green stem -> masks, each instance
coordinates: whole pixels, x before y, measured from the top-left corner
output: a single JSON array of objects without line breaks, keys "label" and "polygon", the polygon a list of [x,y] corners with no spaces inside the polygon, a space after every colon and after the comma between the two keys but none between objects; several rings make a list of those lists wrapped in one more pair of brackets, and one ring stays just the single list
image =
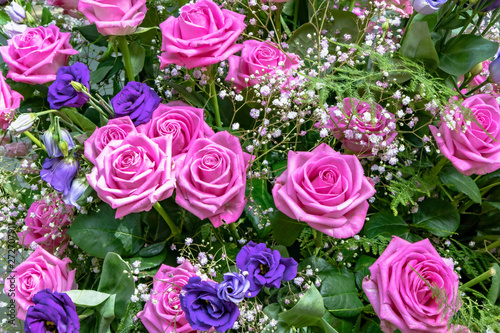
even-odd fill
[{"label": "green stem", "polygon": [[431,170],[431,173],[434,177],[438,175],[441,170],[449,161],[446,157],[443,156],[438,162]]},{"label": "green stem", "polygon": [[499,247],[500,245],[500,238],[498,239],[494,242],[488,245],[485,249],[482,249],[479,251],[484,252],[488,252],[495,248]]},{"label": "green stem", "polygon": [[32,135],[29,131],[26,131],[22,133],[27,137],[35,144],[44,150],[47,151],[45,147],[41,142],[41,141]]},{"label": "green stem", "polygon": [[496,270],[494,268],[490,268],[489,270],[480,275],[466,283],[461,286],[460,289],[469,288],[485,280],[490,278],[496,274]]},{"label": "green stem", "polygon": [[219,108],[215,83],[215,71],[212,72],[214,76],[211,80],[210,85],[210,95],[215,117],[216,126],[220,128],[222,127],[222,125]]},{"label": "green stem", "polygon": [[323,246],[323,244],[322,237],[323,233],[317,230],[313,229],[314,240],[316,249],[315,252],[316,256]]},{"label": "green stem", "polygon": [[278,3],[280,4],[276,4],[277,8],[275,12],[275,16],[276,32],[276,37],[278,41],[281,41],[282,30],[281,27],[281,14],[283,7],[283,3]]},{"label": "green stem", "polygon": [[466,95],[470,95],[483,87],[487,84],[490,83],[489,79],[486,80],[480,84],[473,88],[473,89],[466,93]]},{"label": "green stem", "polygon": [[131,81],[135,81],[131,59],[127,41],[125,36],[120,36],[118,39],[119,43],[119,47],[122,54],[122,58],[124,63],[126,75],[129,82]]},{"label": "green stem", "polygon": [[181,232],[177,226],[176,226],[167,213],[160,204],[161,203],[157,202],[153,206],[156,210],[162,217],[170,228],[172,235],[170,236],[176,236],[180,234]]},{"label": "green stem", "polygon": [[227,225],[234,239],[239,240],[241,239],[237,230],[237,228],[236,223],[231,223]]},{"label": "green stem", "polygon": [[404,33],[399,44],[402,45],[403,45],[403,42],[406,37],[408,33],[408,31],[413,20],[417,13],[415,11],[410,17],[405,29]]}]

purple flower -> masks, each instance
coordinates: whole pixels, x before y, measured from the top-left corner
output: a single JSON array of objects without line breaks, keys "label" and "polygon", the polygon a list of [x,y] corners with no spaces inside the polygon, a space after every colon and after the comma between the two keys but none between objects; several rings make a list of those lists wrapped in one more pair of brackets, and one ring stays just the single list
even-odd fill
[{"label": "purple flower", "polygon": [[483,12],[491,11],[497,9],[499,6],[500,8],[500,0],[482,0],[479,2],[479,6],[481,7],[485,5],[487,5],[488,6],[480,10]]},{"label": "purple flower", "polygon": [[297,271],[297,262],[292,258],[282,258],[279,251],[268,249],[264,243],[257,244],[251,241],[241,249],[236,258],[236,266],[242,271],[248,271],[248,276],[247,278],[250,282],[250,287],[247,294],[248,297],[255,297],[264,286],[279,288],[282,281],[289,281],[296,277]]},{"label": "purple flower", "polygon": [[250,282],[246,279],[244,275],[236,273],[225,273],[224,276],[224,281],[220,283],[218,291],[218,297],[223,300],[229,302],[237,303],[241,302],[244,298],[247,291],[250,287]]},{"label": "purple flower", "polygon": [[488,69],[490,74],[489,79],[497,84],[500,84],[500,47],[495,58],[489,65]]},{"label": "purple flower", "polygon": [[[51,157],[60,157],[64,155],[59,146],[59,142],[67,146],[67,151],[71,150],[75,145],[73,140],[71,136],[68,131],[64,128],[60,129],[59,135],[55,133],[55,129],[51,126],[43,135],[43,141],[48,154]],[[60,140],[57,139],[60,134]]]},{"label": "purple flower", "polygon": [[89,187],[89,185],[85,177],[79,177],[81,178],[76,178],[72,181],[70,189],[67,195],[63,195],[63,200],[67,205],[71,205],[79,209],[82,207],[78,204],[80,198],[86,191]]},{"label": "purple flower", "polygon": [[449,0],[410,0],[410,3],[416,12],[425,15],[431,14],[437,11],[442,5],[448,1]]},{"label": "purple flower", "polygon": [[129,115],[135,126],[148,122],[151,118],[153,111],[159,106],[161,99],[153,89],[146,84],[138,82],[129,82],[116,96],[111,99],[111,103],[115,113],[115,118],[126,116]]},{"label": "purple flower", "polygon": [[64,293],[52,292],[47,288],[36,293],[32,300],[35,304],[28,308],[24,328],[25,333],[43,333],[48,332],[71,333],[78,333],[80,327],[79,320],[75,305],[67,294]]},{"label": "purple flower", "polygon": [[48,183],[56,190],[63,193],[63,195],[67,195],[70,190],[72,181],[77,173],[79,167],[79,163],[72,157],[55,157],[53,158],[46,158],[42,165],[42,169],[40,172],[41,179]]},{"label": "purple flower", "polygon": [[191,277],[186,285],[183,286],[181,295],[179,295],[181,307],[191,327],[196,330],[208,331],[213,327],[218,331],[222,332],[232,328],[239,315],[239,309],[235,303],[228,302],[218,297],[217,292],[219,288],[218,284],[212,281],[201,281],[201,277]]},{"label": "purple flower", "polygon": [[89,85],[90,75],[89,70],[86,65],[78,62],[70,66],[64,66],[60,68],[57,73],[56,80],[50,85],[47,98],[51,108],[54,109],[58,109],[62,107],[80,107],[88,101],[89,97],[82,92],[77,92],[71,84],[71,81],[75,81],[83,85],[89,90],[90,89]]}]

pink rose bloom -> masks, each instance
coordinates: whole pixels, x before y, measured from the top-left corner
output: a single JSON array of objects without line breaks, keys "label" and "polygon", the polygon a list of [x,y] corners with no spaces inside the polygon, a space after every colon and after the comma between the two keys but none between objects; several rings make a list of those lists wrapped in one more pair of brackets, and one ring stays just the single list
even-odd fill
[{"label": "pink rose bloom", "polygon": [[[291,53],[284,53],[274,45],[266,42],[261,42],[254,40],[248,40],[243,42],[243,46],[241,56],[231,55],[228,60],[229,66],[228,74],[225,80],[234,84],[238,90],[260,83],[261,77],[267,74],[267,76],[273,76],[277,74],[278,69],[281,73],[281,77],[288,77],[291,69],[296,69],[299,65],[300,57]],[[250,75],[254,75],[256,79],[250,79]],[[246,83],[245,79],[249,80]]]},{"label": "pink rose bloom", "polygon": [[395,7],[396,12],[397,12],[406,17],[409,17],[413,12],[413,8],[411,5],[409,0],[375,0],[378,2],[385,2],[387,5],[386,9],[392,5],[396,6]]},{"label": "pink rose bloom", "polygon": [[113,140],[105,147],[95,161],[95,166],[90,174],[86,175],[89,183],[103,201],[111,205],[112,209],[117,209],[115,219],[136,212],[149,211],[156,202],[164,200],[172,195],[175,183],[172,173],[171,136],[151,139],[142,134],[136,133],[130,133],[123,141]]},{"label": "pink rose bloom", "polygon": [[14,116],[16,109],[20,107],[21,99],[25,99],[22,95],[15,91],[11,89],[9,85],[6,82],[5,78],[0,71],[0,129],[7,130],[8,127]]},{"label": "pink rose bloom", "polygon": [[[179,296],[183,286],[187,284],[190,277],[197,276],[193,267],[187,260],[181,265],[175,268],[163,264],[155,275],[150,301],[147,302],[143,310],[137,314],[149,333],[194,333],[198,331],[191,328],[180,305]],[[153,300],[158,303],[154,305]]]},{"label": "pink rose bloom", "polygon": [[137,133],[137,130],[128,115],[110,120],[107,125],[96,129],[89,138],[85,141],[84,146],[85,147],[84,154],[85,158],[94,164],[96,159],[104,148],[113,140],[123,141],[129,133]]},{"label": "pink rose bloom", "polygon": [[137,28],[144,20],[147,9],[146,4],[146,0],[79,0],[78,9],[88,20],[91,24],[95,22],[98,32],[105,36],[112,35],[116,36],[129,35],[135,32]]},{"label": "pink rose bloom", "polygon": [[162,69],[171,64],[185,66],[189,69],[215,64],[226,59],[231,55],[241,50],[243,46],[236,44],[236,40],[245,28],[244,20],[246,16],[221,8],[211,0],[201,0],[201,1],[183,6],[179,17],[170,16],[167,20],[160,25],[163,37],[160,60]]},{"label": "pink rose bloom", "polygon": [[66,233],[65,227],[71,223],[72,219],[73,211],[72,207],[65,204],[58,195],[50,194],[47,197],[33,203],[28,210],[25,222],[27,229],[18,233],[19,243],[28,248],[33,242],[36,243],[53,254],[58,249],[58,253],[62,253],[66,247],[69,239]]},{"label": "pink rose bloom", "polygon": [[364,171],[357,157],[352,155],[343,155],[336,151],[326,144],[321,144],[310,152],[297,152],[289,151],[287,170],[277,179],[272,191],[276,206],[281,212],[294,219],[305,222],[313,228],[335,238],[348,238],[359,232],[363,226],[369,206],[367,199],[375,193],[374,187],[368,178],[364,176]]},{"label": "pink rose bloom", "polygon": [[17,318],[21,320],[25,320],[28,308],[34,304],[31,300],[34,295],[39,291],[45,289],[60,292],[77,289],[77,285],[75,281],[75,276],[76,270],[70,270],[69,264],[71,261],[69,258],[59,259],[48,252],[39,246],[27,259],[15,268],[5,280],[4,293],[16,301]]},{"label": "pink rose bloom", "polygon": [[345,98],[343,101],[343,110],[336,107],[329,109],[331,118],[327,123],[326,128],[330,129],[335,137],[343,142],[344,147],[361,156],[365,156],[376,155],[379,150],[390,145],[397,135],[396,129],[395,116],[377,104],[372,105],[354,98]]},{"label": "pink rose bloom", "polygon": [[[448,332],[447,325],[449,319],[457,309],[458,302],[457,298],[459,281],[458,275],[453,271],[453,260],[441,258],[428,239],[413,243],[394,237],[388,247],[370,268],[371,277],[365,277],[363,281],[363,289],[375,312],[380,319],[382,332],[391,333],[398,329],[403,333]],[[429,286],[434,286],[434,291],[440,290],[440,297],[436,296]]]},{"label": "pink rose bloom", "polygon": [[47,0],[47,4],[54,6],[60,7],[64,9],[63,13],[71,16],[77,18],[81,17],[81,15],[78,11],[78,8],[79,0]]},{"label": "pink rose bloom", "polygon": [[195,108],[181,101],[176,101],[166,104],[160,104],[158,108],[154,111],[151,120],[147,123],[139,126],[137,130],[152,138],[160,137],[172,134],[172,154],[174,157],[180,154],[189,152],[195,140],[199,138],[205,138],[214,135],[213,131],[204,120],[204,110],[199,108]]},{"label": "pink rose bloom", "polygon": [[12,79],[17,82],[22,82],[30,84],[43,84],[55,80],[58,69],[63,66],[67,65],[70,56],[80,53],[73,49],[69,43],[70,33],[62,33],[57,26],[52,25],[46,28],[44,27],[30,28],[26,29],[23,34],[15,36],[7,41],[8,45],[0,47],[0,54],[9,67],[9,71],[7,77]]},{"label": "pink rose bloom", "polygon": [[3,156],[11,158],[24,157],[28,155],[30,148],[31,150],[32,145],[27,143],[23,141],[19,141],[21,142],[16,142],[4,144],[0,144],[0,156]]},{"label": "pink rose bloom", "polygon": [[224,221],[228,224],[236,221],[242,213],[246,203],[245,194],[246,172],[251,156],[243,152],[238,138],[225,131],[217,133],[209,138],[201,138],[196,140],[186,155],[184,165],[177,175],[177,188],[176,203],[201,219],[209,218],[215,227],[220,227]]},{"label": "pink rose bloom", "polygon": [[477,121],[473,121],[467,126],[460,112],[452,112],[448,108],[446,118],[442,119],[438,126],[429,126],[431,131],[442,154],[451,161],[458,171],[465,175],[473,175],[471,174],[483,175],[494,171],[500,168],[500,107],[494,96],[486,94],[481,94],[472,96],[463,101],[462,105],[471,110],[473,115]]}]

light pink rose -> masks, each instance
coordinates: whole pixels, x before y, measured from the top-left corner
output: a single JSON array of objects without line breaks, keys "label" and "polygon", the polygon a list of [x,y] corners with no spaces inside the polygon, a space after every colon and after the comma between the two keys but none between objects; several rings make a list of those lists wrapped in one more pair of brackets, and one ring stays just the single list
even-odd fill
[{"label": "light pink rose", "polygon": [[[422,333],[426,332],[441,333],[448,332],[447,325],[449,319],[457,309],[458,303],[457,299],[459,280],[458,276],[453,269],[453,260],[441,258],[428,239],[413,243],[394,237],[388,247],[370,268],[371,276],[363,278],[363,289],[375,312],[380,319],[382,332],[391,333],[398,329],[403,333]],[[429,286],[433,286],[432,289],[441,291],[438,298]]]},{"label": "light pink rose", "polygon": [[113,140],[124,140],[129,133],[137,133],[137,130],[128,115],[110,120],[107,125],[96,129],[89,138],[85,141],[84,146],[85,147],[84,154],[85,158],[94,164],[96,159],[104,148]]},{"label": "light pink rose", "polygon": [[138,131],[142,132],[150,138],[154,138],[172,134],[172,154],[174,157],[180,154],[188,152],[196,139],[209,137],[215,134],[204,120],[204,110],[199,108],[195,108],[181,101],[175,101],[167,104],[160,104],[158,108],[154,111],[150,121],[138,127]]},{"label": "light pink rose", "polygon": [[69,258],[59,259],[48,252],[39,246],[29,257],[12,271],[5,280],[4,293],[16,301],[17,318],[24,320],[26,316],[28,308],[34,304],[31,300],[34,295],[39,291],[45,289],[60,292],[77,289],[77,285],[75,281],[75,276],[76,270],[70,270],[69,264],[71,261]]},{"label": "light pink rose", "polygon": [[[471,174],[483,175],[494,171],[500,168],[500,107],[494,96],[486,94],[481,94],[470,97],[463,101],[462,105],[471,110],[473,115],[477,121],[472,121],[469,127],[467,126],[460,112],[452,112],[448,109],[446,119],[442,119],[438,126],[429,126],[431,131],[442,154],[451,161],[458,171],[466,175],[473,175]],[[462,131],[465,127],[465,133]]]},{"label": "light pink rose", "polygon": [[0,129],[7,130],[8,127],[14,116],[16,109],[20,107],[20,101],[25,98],[15,90],[11,90],[10,86],[6,83],[5,78],[0,71]]},{"label": "light pink rose", "polygon": [[129,35],[135,32],[144,19],[147,11],[146,0],[80,0],[78,6],[79,11],[88,19],[90,23],[95,23],[97,27],[98,32],[105,36],[112,35],[118,36],[125,35]]},{"label": "light pink rose", "polygon": [[67,245],[69,238],[66,234],[66,227],[71,223],[72,219],[73,211],[72,207],[65,204],[57,194],[50,194],[46,197],[33,203],[28,210],[25,222],[27,229],[18,233],[19,243],[27,248],[34,242],[41,246],[49,252],[54,253],[57,249],[60,254],[63,252]]},{"label": "light pink rose", "polygon": [[221,10],[217,4],[210,0],[201,0],[201,1],[183,6],[179,17],[170,16],[167,20],[160,25],[163,37],[160,60],[162,69],[170,64],[174,64],[191,68],[211,65],[227,59],[231,55],[242,49],[242,45],[235,44],[237,39],[246,26],[244,22],[245,16],[225,9]]},{"label": "light pink rose", "polygon": [[[291,69],[296,69],[299,65],[300,57],[291,53],[285,53],[272,44],[265,42],[261,42],[254,40],[248,40],[243,43],[242,56],[231,55],[228,60],[229,66],[228,74],[225,80],[234,84],[238,90],[257,84],[261,81],[262,76],[266,75],[271,76],[276,75],[277,70],[281,71],[281,75],[285,77],[289,76]],[[256,79],[251,79],[249,75],[254,75]]]},{"label": "light pink rose", "polygon": [[343,155],[336,151],[326,144],[321,144],[310,152],[297,152],[289,151],[287,170],[277,179],[272,191],[276,206],[281,212],[294,219],[305,222],[313,228],[335,238],[348,238],[359,232],[363,226],[369,205],[367,199],[375,193],[374,185],[364,175],[364,171],[356,156],[350,155]]},{"label": "light pink rose", "polygon": [[185,157],[184,165],[177,175],[177,187],[176,202],[181,206],[201,219],[209,218],[215,227],[220,227],[224,222],[229,223],[235,222],[241,215],[246,203],[245,194],[246,172],[250,159],[250,155],[243,152],[238,138],[225,131],[217,133],[209,138],[200,138],[195,141]]},{"label": "light pink rose", "polygon": [[63,66],[67,65],[70,56],[80,53],[73,49],[69,43],[70,33],[62,33],[57,26],[52,25],[46,28],[44,27],[30,28],[26,29],[23,34],[15,36],[7,41],[8,45],[0,47],[0,54],[9,67],[9,71],[7,77],[12,79],[17,82],[22,82],[30,84],[43,84],[55,80],[58,69]]},{"label": "light pink rose", "polygon": [[130,133],[123,141],[113,140],[105,147],[95,161],[95,165],[91,173],[86,175],[89,183],[103,201],[111,205],[112,209],[117,209],[116,215],[117,219],[134,212],[149,211],[156,202],[164,200],[172,195],[175,183],[172,173],[171,136],[151,139],[140,133]]},{"label": "light pink rose", "polygon": [[47,4],[54,6],[60,7],[64,9],[63,13],[71,16],[77,18],[82,16],[78,12],[78,8],[79,0],[47,0]]},{"label": "light pink rose", "polygon": [[365,156],[376,155],[378,151],[389,145],[397,135],[396,129],[395,116],[376,103],[372,104],[353,98],[345,98],[341,109],[335,107],[329,109],[331,118],[325,127],[331,130],[333,134],[337,139],[341,140],[345,148],[350,150],[360,156]]},{"label": "light pink rose", "polygon": [[375,0],[378,2],[384,2],[387,4],[387,8],[393,5],[395,9],[395,11],[406,17],[409,17],[413,12],[413,8],[411,5],[409,0]]},{"label": "light pink rose", "polygon": [[163,264],[155,275],[150,301],[147,302],[143,310],[137,314],[149,333],[194,333],[198,331],[191,328],[180,305],[179,296],[183,286],[187,284],[190,277],[197,276],[193,266],[186,260],[182,265],[175,267],[168,266]]}]

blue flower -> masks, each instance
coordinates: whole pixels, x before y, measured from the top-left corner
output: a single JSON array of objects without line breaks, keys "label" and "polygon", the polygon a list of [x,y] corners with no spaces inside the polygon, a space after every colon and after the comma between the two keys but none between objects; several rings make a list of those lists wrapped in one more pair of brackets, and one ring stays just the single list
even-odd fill
[{"label": "blue flower", "polygon": [[40,173],[41,179],[48,183],[56,190],[66,195],[69,193],[71,186],[72,181],[76,175],[79,167],[79,163],[72,157],[56,157],[52,158],[46,158],[42,165],[42,169]]}]

